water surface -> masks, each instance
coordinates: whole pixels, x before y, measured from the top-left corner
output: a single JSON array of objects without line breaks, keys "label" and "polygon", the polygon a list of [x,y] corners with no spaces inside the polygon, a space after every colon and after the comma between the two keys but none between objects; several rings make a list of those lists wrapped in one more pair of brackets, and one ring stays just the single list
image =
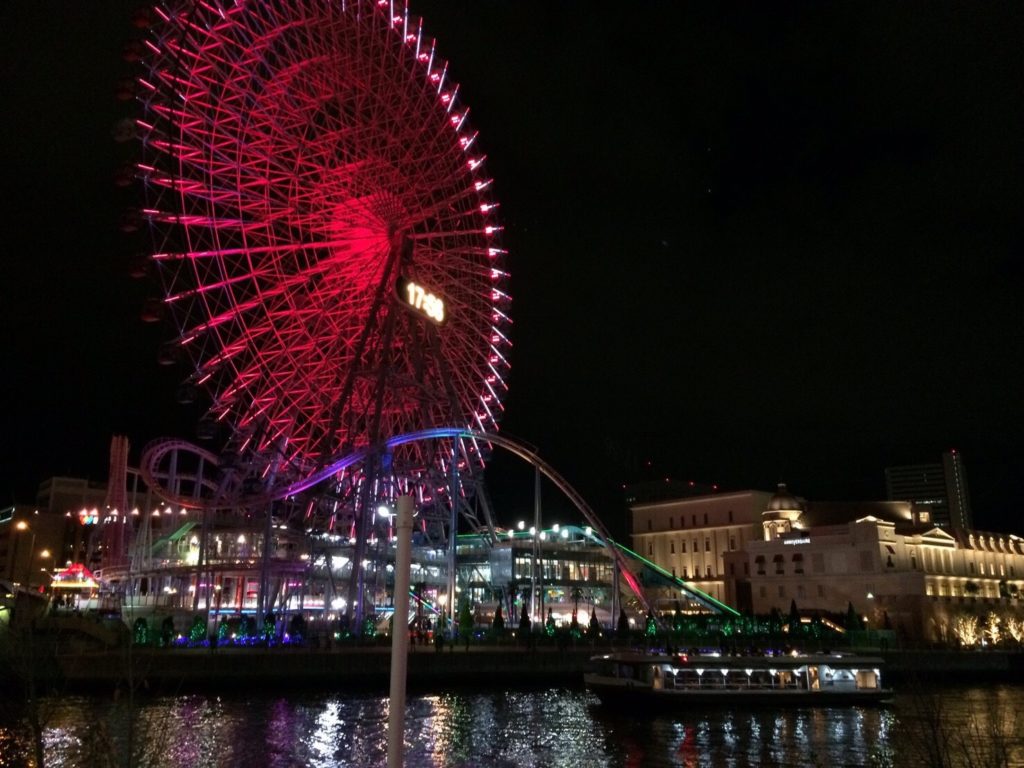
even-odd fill
[{"label": "water surface", "polygon": [[[927,695],[900,695],[889,708],[775,709],[724,709],[646,714],[610,711],[585,691],[564,689],[410,696],[406,721],[406,766],[462,767],[635,766],[928,766],[942,755],[950,766],[1024,766],[1024,736],[1015,712],[1024,712],[1024,688],[1011,686],[948,687]],[[131,704],[123,698],[74,696],[50,699],[42,707],[47,765],[70,768],[125,764],[130,749],[135,764],[154,768],[295,767],[380,766],[386,762],[388,698],[364,695],[292,694],[282,691],[280,695],[190,695],[143,698]],[[30,765],[30,739],[23,724],[0,725],[0,766]]]}]

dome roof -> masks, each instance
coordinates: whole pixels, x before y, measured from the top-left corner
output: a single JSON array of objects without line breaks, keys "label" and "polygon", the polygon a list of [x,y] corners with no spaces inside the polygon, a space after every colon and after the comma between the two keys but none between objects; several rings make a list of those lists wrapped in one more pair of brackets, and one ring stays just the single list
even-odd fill
[{"label": "dome roof", "polygon": [[779,482],[777,491],[770,499],[765,511],[768,512],[793,511],[804,511],[804,502],[791,494],[790,494],[785,483]]}]

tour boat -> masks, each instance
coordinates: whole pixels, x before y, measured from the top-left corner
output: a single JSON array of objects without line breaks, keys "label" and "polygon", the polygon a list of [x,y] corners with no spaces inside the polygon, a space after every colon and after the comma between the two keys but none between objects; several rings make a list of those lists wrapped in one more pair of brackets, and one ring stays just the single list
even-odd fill
[{"label": "tour boat", "polygon": [[733,656],[714,653],[655,655],[626,652],[591,657],[592,671],[584,675],[585,686],[607,704],[709,704],[718,703],[731,705],[740,703],[809,706],[881,704],[892,697],[892,690],[883,688],[881,678],[882,658],[842,654],[784,654],[769,656]]}]

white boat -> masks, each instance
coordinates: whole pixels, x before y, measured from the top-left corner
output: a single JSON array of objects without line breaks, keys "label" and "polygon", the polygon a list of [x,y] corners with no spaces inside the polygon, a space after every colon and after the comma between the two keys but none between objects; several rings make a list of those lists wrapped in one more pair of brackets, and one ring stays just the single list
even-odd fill
[{"label": "white boat", "polygon": [[882,687],[881,672],[884,662],[881,658],[841,654],[794,654],[767,656],[731,656],[705,653],[693,655],[684,654],[658,655],[635,653],[612,653],[591,658],[592,670],[584,675],[584,684],[606,704],[667,706],[693,704],[754,704],[816,706],[857,705],[883,703],[892,698],[892,690]]}]

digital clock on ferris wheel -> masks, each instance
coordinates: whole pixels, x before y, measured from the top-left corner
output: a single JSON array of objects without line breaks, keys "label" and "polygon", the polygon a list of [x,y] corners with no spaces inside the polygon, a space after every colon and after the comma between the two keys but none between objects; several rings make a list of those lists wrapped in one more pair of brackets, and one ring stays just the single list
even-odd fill
[{"label": "digital clock on ferris wheel", "polygon": [[403,277],[399,277],[396,284],[396,291],[399,301],[408,308],[438,325],[442,325],[446,320],[446,309],[444,299],[428,288],[413,280]]}]

